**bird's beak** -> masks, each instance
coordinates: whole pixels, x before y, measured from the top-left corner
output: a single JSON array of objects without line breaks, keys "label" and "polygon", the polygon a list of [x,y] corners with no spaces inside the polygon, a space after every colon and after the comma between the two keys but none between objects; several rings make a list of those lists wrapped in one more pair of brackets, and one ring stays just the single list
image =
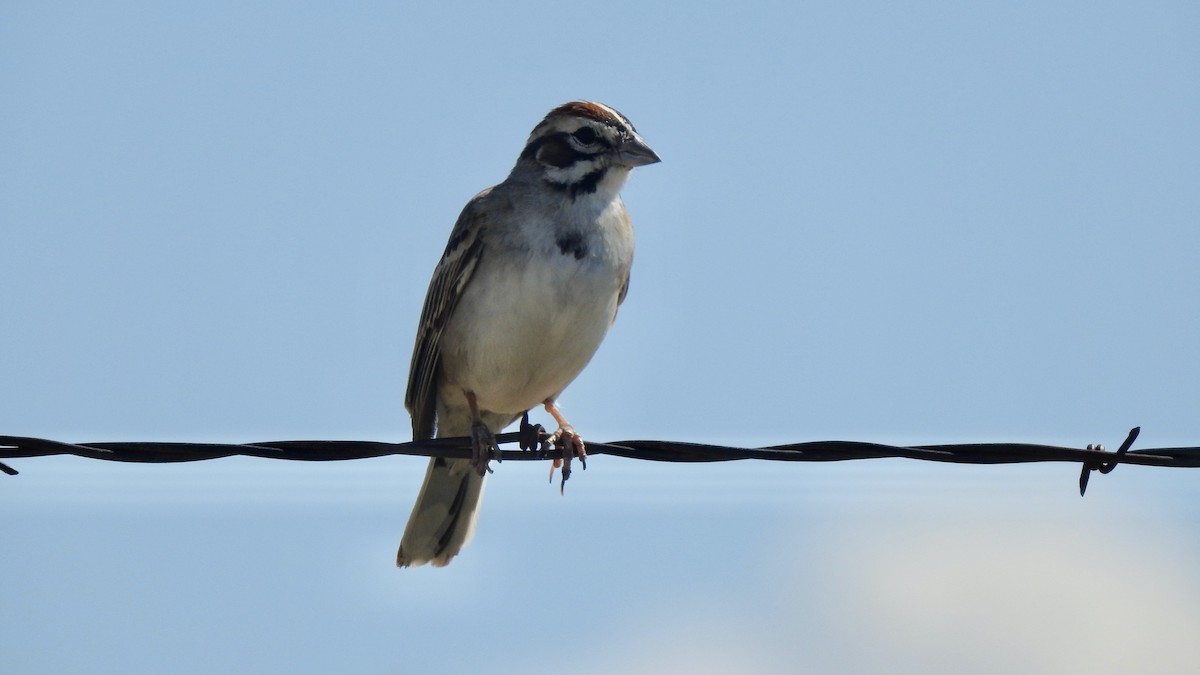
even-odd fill
[{"label": "bird's beak", "polygon": [[661,161],[660,157],[652,150],[638,134],[633,133],[622,142],[618,150],[618,156],[620,163],[631,168],[656,163]]}]

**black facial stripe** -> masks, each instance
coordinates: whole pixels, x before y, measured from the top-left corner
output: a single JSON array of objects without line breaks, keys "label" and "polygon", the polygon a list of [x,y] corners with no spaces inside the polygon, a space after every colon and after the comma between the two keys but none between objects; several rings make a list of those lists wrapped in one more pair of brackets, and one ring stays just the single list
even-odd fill
[{"label": "black facial stripe", "polygon": [[599,183],[603,178],[608,169],[601,167],[586,174],[577,181],[573,183],[562,183],[546,180],[545,183],[552,188],[565,192],[573,199],[582,194],[590,194],[596,191]]},{"label": "black facial stripe", "polygon": [[578,159],[577,154],[567,141],[563,138],[553,137],[542,142],[535,154],[536,159],[543,164],[559,168],[565,168],[574,164]]},{"label": "black facial stripe", "polygon": [[536,154],[538,150],[544,142],[546,138],[538,138],[527,144],[523,150],[520,156],[521,159],[533,158]]},{"label": "black facial stripe", "polygon": [[[597,135],[596,152],[590,154],[577,151],[570,143],[568,139],[569,134],[562,132],[557,132],[531,141],[521,153],[521,158],[536,158],[543,146],[547,146],[550,161],[548,163],[559,168],[566,168],[581,160],[590,159],[609,150],[614,146],[603,136]],[[543,158],[547,158],[547,154],[543,154]]]},{"label": "black facial stripe", "polygon": [[598,184],[605,174],[606,169],[600,168],[586,174],[577,182],[570,186],[570,194],[573,199],[580,194],[589,194],[593,193],[597,190]]}]

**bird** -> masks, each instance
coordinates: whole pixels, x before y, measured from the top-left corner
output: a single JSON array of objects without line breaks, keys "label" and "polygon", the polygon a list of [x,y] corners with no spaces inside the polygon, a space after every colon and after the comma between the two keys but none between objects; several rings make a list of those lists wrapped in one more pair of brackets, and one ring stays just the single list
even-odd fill
[{"label": "bird", "polygon": [[432,276],[419,321],[404,403],[412,418],[413,441],[435,438],[470,437],[471,459],[431,458],[395,559],[398,567],[446,566],[473,537],[489,461],[500,457],[494,436],[532,408],[543,406],[559,426],[549,439],[568,457],[586,457],[584,440],[566,420],[556,400],[587,365],[610,328],[627,293],[634,251],[633,227],[619,193],[633,168],[661,161],[627,117],[608,105],[591,101],[572,101],[553,108],[532,130],[512,170],[502,182],[478,193],[463,207]]}]

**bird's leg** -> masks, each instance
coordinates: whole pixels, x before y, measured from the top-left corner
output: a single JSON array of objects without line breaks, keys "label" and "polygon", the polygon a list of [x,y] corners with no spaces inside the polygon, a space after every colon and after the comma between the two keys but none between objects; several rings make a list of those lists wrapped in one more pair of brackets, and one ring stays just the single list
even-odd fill
[{"label": "bird's leg", "polygon": [[583,439],[566,420],[555,402],[551,397],[543,402],[545,409],[557,421],[558,429],[546,440],[562,450],[562,458],[553,461],[549,475],[552,481],[554,469],[562,466],[562,478],[560,484],[560,495],[571,472],[570,463],[573,457],[579,457],[582,466],[586,471],[586,451]]},{"label": "bird's leg", "polygon": [[493,434],[484,423],[481,418],[474,392],[464,389],[472,417],[471,435],[472,447],[472,465],[481,477],[491,471],[489,464],[490,459],[495,458],[499,463],[500,454]]}]

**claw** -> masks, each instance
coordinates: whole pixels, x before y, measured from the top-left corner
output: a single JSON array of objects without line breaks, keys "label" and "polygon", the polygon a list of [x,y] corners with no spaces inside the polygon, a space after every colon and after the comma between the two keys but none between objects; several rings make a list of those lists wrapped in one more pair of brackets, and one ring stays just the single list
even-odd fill
[{"label": "claw", "polygon": [[471,461],[473,466],[481,477],[492,471],[489,465],[491,459],[495,458],[498,463],[502,460],[493,432],[482,421],[474,392],[469,390],[462,390],[467,401],[473,420],[471,428],[472,456]]},{"label": "claw", "polygon": [[496,459],[497,463],[501,461],[499,449],[492,433],[481,421],[477,421],[472,424],[471,432],[472,448],[472,464],[480,476],[493,472],[489,465],[491,459]]},{"label": "claw", "polygon": [[582,465],[586,470],[586,452],[583,438],[569,425],[563,425],[553,434],[548,439],[555,447],[561,451],[561,458],[554,461],[551,468],[551,482],[554,469],[561,465],[560,495],[565,490],[565,483],[571,475],[571,462],[573,458],[578,457]]},{"label": "claw", "polygon": [[584,442],[582,438],[565,419],[553,398],[549,398],[542,402],[545,408],[560,426],[546,441],[561,450],[561,460],[556,460],[551,469],[551,482],[553,477],[553,471],[560,465],[562,469],[560,487],[560,495],[565,487],[565,481],[570,478],[571,470],[570,464],[573,457],[579,457],[582,466],[586,469],[586,452]]}]

